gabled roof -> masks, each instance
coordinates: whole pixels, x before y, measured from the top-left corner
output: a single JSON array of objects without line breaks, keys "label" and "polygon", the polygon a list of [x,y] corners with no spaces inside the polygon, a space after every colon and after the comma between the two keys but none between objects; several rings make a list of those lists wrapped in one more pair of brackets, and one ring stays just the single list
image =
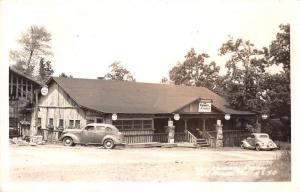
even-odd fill
[{"label": "gabled roof", "polygon": [[177,110],[198,99],[213,99],[213,106],[224,113],[235,114],[254,114],[247,111],[240,111],[228,108],[227,103],[224,98],[204,87],[198,87],[175,85],[159,84],[145,83],[129,82],[106,80],[70,78],[58,77],[54,77],[47,82],[50,87],[51,82],[54,81],[80,106],[105,113],[121,113],[144,114],[156,114],[173,113]]}]

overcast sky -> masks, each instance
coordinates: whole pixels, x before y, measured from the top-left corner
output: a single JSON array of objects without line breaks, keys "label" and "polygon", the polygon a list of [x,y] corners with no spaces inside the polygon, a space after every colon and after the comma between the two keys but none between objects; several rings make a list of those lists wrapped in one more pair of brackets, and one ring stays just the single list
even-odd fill
[{"label": "overcast sky", "polygon": [[32,25],[43,25],[52,35],[52,48],[54,55],[52,62],[56,76],[62,72],[81,78],[95,78],[103,75],[109,71],[108,66],[115,61],[120,61],[128,69],[139,82],[151,82],[158,83],[163,76],[168,76],[168,72],[178,61],[182,61],[187,52],[193,47],[198,53],[203,52],[207,53],[220,65],[224,65],[224,61],[218,57],[218,48],[228,39],[228,35],[239,37],[252,41],[257,47],[266,46],[274,39],[281,23],[286,23],[290,22],[291,1],[267,0],[263,1],[253,0],[249,1],[243,0],[212,1],[188,0],[155,0],[147,1],[143,0],[103,1],[99,0],[67,1],[45,0],[41,1],[33,0],[22,1],[12,0],[3,0],[1,4],[4,28],[1,29],[5,37],[5,44],[8,49],[17,49],[17,39]]}]

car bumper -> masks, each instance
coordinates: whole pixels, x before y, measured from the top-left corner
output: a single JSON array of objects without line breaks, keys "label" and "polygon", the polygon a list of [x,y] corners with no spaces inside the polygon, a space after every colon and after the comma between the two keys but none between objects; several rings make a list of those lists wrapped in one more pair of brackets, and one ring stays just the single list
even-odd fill
[{"label": "car bumper", "polygon": [[261,149],[264,150],[270,150],[279,149],[279,147],[275,146],[277,147],[273,146],[275,147],[262,146],[261,145]]}]

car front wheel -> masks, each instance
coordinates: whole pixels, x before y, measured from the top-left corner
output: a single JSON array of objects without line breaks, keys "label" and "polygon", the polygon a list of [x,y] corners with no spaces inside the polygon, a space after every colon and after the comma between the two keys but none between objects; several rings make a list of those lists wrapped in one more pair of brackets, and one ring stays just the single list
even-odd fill
[{"label": "car front wheel", "polygon": [[70,137],[65,137],[63,140],[63,144],[66,146],[73,146],[74,144],[73,139]]},{"label": "car front wheel", "polygon": [[114,143],[112,139],[106,139],[103,144],[104,148],[107,149],[113,149],[115,147]]}]

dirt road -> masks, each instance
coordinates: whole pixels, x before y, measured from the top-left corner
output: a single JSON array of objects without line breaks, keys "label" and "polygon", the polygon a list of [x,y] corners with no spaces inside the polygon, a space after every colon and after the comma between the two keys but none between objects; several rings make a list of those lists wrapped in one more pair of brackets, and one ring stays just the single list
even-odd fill
[{"label": "dirt road", "polygon": [[276,174],[265,169],[273,160],[279,151],[259,151],[244,150],[237,148],[225,148],[221,150],[182,148],[169,148],[121,149],[107,150],[96,147],[86,147],[82,146],[74,147],[66,147],[58,145],[38,146],[16,146],[12,145],[10,148],[10,177],[12,181],[82,181],[84,182],[89,181],[93,182],[104,181],[152,181],[156,182],[173,181],[254,181],[261,180],[262,176]]}]

